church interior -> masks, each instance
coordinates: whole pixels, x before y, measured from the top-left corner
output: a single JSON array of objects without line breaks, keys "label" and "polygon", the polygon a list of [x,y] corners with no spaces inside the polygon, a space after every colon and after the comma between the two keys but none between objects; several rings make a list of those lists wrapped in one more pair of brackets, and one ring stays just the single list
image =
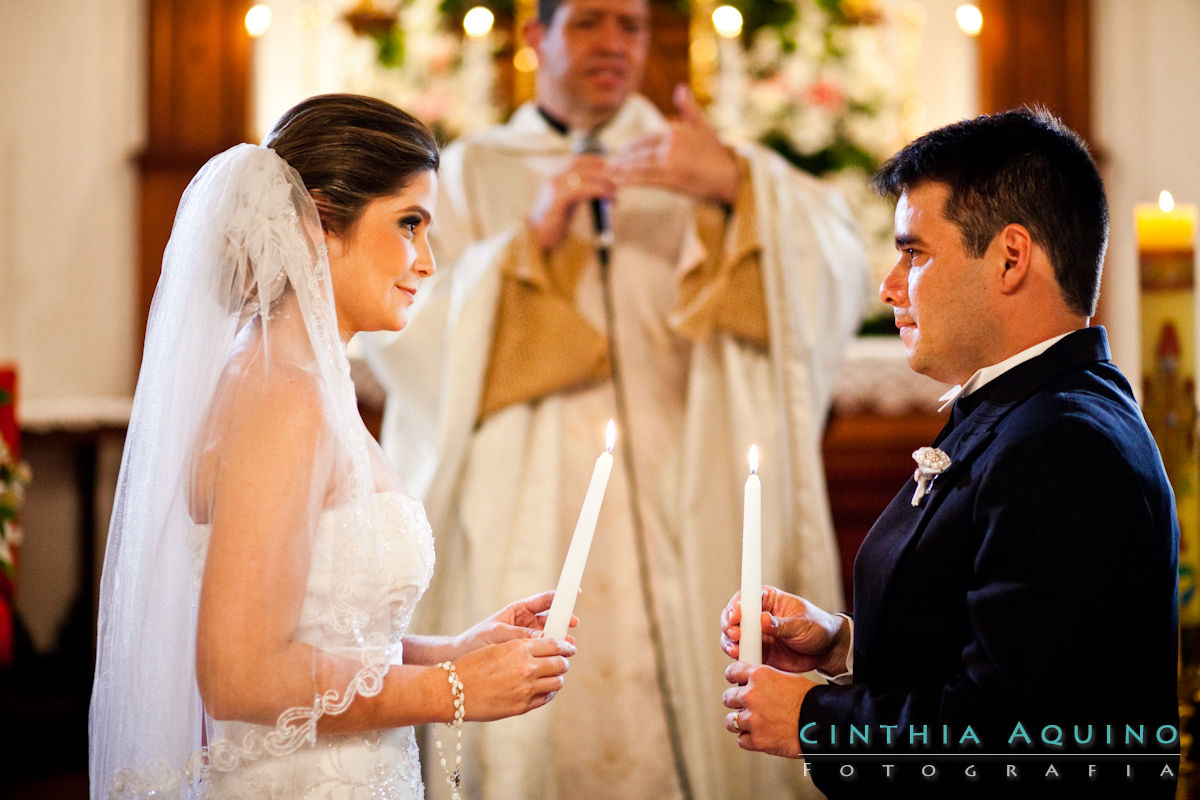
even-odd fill
[{"label": "church interior", "polygon": [[[207,158],[241,141],[257,142],[280,112],[305,96],[330,91],[373,92],[423,117],[445,140],[502,119],[531,93],[533,69],[520,32],[532,0],[270,0],[251,9],[251,0],[6,0],[0,4],[0,60],[0,372],[0,456],[0,524],[13,508],[12,533],[0,545],[0,679],[0,796],[87,797],[87,710],[92,678],[96,598],[111,504],[138,368],[144,325],[179,195]],[[688,82],[722,134],[770,143],[792,160],[842,186],[859,216],[877,278],[892,260],[891,212],[867,195],[865,177],[889,153],[926,130],[964,117],[1034,103],[1045,105],[1087,140],[1107,183],[1112,224],[1097,322],[1108,327],[1115,361],[1143,393],[1160,401],[1166,386],[1195,424],[1195,314],[1187,315],[1165,343],[1139,284],[1138,210],[1168,193],[1182,211],[1200,204],[1200,61],[1200,3],[1195,0],[980,0],[968,7],[954,0],[734,1],[743,14],[724,28],[714,0],[650,0],[653,37],[642,92],[670,114],[672,87]],[[936,400],[946,387],[909,372],[887,308],[875,303],[846,356],[823,441],[827,480],[847,593],[854,554],[874,519],[910,474],[912,451],[932,438],[944,422]],[[771,48],[771,7],[841,9],[820,19],[847,37],[832,63],[800,64],[804,54]],[[1181,523],[1200,546],[1194,430],[1178,446]],[[363,416],[377,432],[383,392],[364,367],[357,376]],[[1186,631],[1180,697],[1189,701],[1200,689],[1200,671]],[[803,94],[778,88],[789,69],[813,78]],[[1190,599],[1196,585],[1181,561],[1181,591]],[[1162,371],[1166,347],[1177,360],[1178,375]],[[468,14],[476,4],[490,8],[485,24]],[[1200,631],[1200,612],[1182,621]]]}]

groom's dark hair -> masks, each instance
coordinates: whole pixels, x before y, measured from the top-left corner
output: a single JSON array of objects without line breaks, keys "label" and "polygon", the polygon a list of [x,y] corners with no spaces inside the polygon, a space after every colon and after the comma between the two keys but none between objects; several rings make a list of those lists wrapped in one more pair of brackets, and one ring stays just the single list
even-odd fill
[{"label": "groom's dark hair", "polygon": [[1045,109],[1026,107],[961,121],[929,132],[913,141],[881,166],[871,182],[879,193],[895,197],[923,182],[942,183],[950,189],[942,215],[958,227],[967,256],[980,258],[996,235],[1010,222],[1023,225],[1049,257],[1061,294],[1072,310],[1090,317],[1095,311],[1109,227],[1109,213],[1102,179],[1083,139]]}]

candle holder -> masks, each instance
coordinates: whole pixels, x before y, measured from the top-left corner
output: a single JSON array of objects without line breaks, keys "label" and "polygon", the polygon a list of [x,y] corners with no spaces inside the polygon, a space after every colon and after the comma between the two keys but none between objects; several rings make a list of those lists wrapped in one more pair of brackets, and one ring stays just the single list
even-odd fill
[{"label": "candle holder", "polygon": [[1180,532],[1179,569],[1179,601],[1180,643],[1178,685],[1179,711],[1180,785],[1189,789],[1198,775],[1194,745],[1198,719],[1196,711],[1200,698],[1200,589],[1200,459],[1196,435],[1198,415],[1195,397],[1196,353],[1194,272],[1197,211],[1194,205],[1176,208],[1172,196],[1163,190],[1157,204],[1139,204],[1134,211],[1138,243],[1143,379],[1143,412],[1158,447],[1175,495]]},{"label": "candle holder", "polygon": [[1196,737],[1196,727],[1200,722],[1195,710],[1200,702],[1200,628],[1190,626],[1180,629],[1180,661],[1178,681],[1179,715],[1179,744],[1180,748],[1179,785],[1186,788],[1186,796],[1196,796],[1192,790],[1198,773],[1194,748]]}]

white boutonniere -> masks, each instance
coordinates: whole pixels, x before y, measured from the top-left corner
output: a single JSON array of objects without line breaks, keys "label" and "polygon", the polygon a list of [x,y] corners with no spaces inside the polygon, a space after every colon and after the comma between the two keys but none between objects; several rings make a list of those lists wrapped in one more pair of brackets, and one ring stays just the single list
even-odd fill
[{"label": "white boutonniere", "polygon": [[921,447],[911,454],[917,465],[914,475],[917,485],[911,502],[914,507],[919,506],[923,497],[928,493],[934,478],[946,470],[952,462],[948,455],[942,450],[931,447]]}]

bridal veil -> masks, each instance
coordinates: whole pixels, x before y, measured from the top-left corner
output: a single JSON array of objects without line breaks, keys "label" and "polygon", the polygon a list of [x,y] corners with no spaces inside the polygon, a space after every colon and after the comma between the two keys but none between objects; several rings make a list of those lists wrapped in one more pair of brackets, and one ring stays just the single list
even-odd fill
[{"label": "bridal veil", "polygon": [[[214,771],[234,769],[246,761],[311,745],[319,718],[344,710],[357,697],[378,694],[388,663],[399,659],[400,636],[388,605],[365,603],[348,591],[324,617],[345,645],[337,654],[353,662],[353,678],[343,685],[323,685],[314,658],[311,698],[250,731],[213,722],[205,713],[197,685],[197,613],[204,562],[203,534],[214,513],[213,501],[196,482],[196,463],[220,443],[220,426],[239,425],[254,417],[222,416],[213,410],[236,395],[235,408],[252,407],[256,392],[278,391],[279,375],[301,375],[321,420],[314,428],[289,432],[297,444],[288,451],[310,478],[285,499],[298,547],[311,548],[321,515],[334,506],[350,506],[373,491],[372,460],[357,409],[344,346],[339,336],[322,227],[315,203],[299,174],[270,148],[246,144],[217,155],[194,177],[180,204],[149,317],[144,353],[123,457],[104,563],[99,610],[96,676],[90,715],[92,797],[199,797]],[[359,569],[388,544],[362,537],[363,526],[341,525],[321,540],[335,585],[356,585],[373,580]],[[271,453],[263,452],[261,470],[276,469]],[[355,551],[353,576],[341,553]],[[261,564],[264,575],[277,565]]]}]

